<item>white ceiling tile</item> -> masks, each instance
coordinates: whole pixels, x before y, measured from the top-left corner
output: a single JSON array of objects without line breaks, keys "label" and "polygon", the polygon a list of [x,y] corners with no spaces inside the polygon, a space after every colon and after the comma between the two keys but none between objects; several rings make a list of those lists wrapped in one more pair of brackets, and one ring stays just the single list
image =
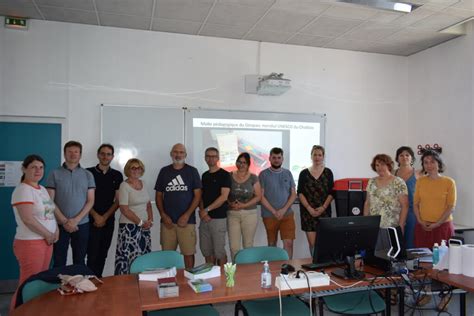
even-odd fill
[{"label": "white ceiling tile", "polygon": [[152,30],[157,31],[177,33],[192,34],[196,35],[202,23],[185,21],[175,20],[170,20],[158,18],[153,20]]},{"label": "white ceiling tile", "polygon": [[15,16],[28,18],[35,19],[42,19],[41,14],[37,10],[34,5],[22,2],[17,3],[13,1],[0,1],[0,15],[9,16]]},{"label": "white ceiling tile", "polygon": [[36,4],[40,5],[41,6],[53,6],[74,9],[79,9],[83,10],[94,11],[95,9],[93,4],[93,0],[34,0]]},{"label": "white ceiling tile", "polygon": [[328,4],[324,4],[318,1],[312,0],[313,1],[303,0],[277,0],[272,9],[279,9],[283,10],[296,12],[313,15],[318,15],[326,10],[331,6]]},{"label": "white ceiling tile", "polygon": [[239,5],[250,6],[263,7],[267,7],[271,6],[274,1],[272,0],[218,0],[218,3],[223,4],[228,4]]},{"label": "white ceiling tile", "polygon": [[153,4],[153,0],[95,0],[98,11],[102,13],[110,13],[130,15],[134,15],[147,17],[151,17],[152,13]]},{"label": "white ceiling tile", "polygon": [[384,38],[400,30],[398,27],[393,27],[386,24],[379,23],[373,22],[366,22],[347,33],[341,37],[355,40],[370,41],[375,41],[379,39]]},{"label": "white ceiling tile", "polygon": [[246,37],[244,38],[247,40],[251,40],[267,42],[283,43],[287,42],[285,41],[292,35],[289,33],[282,33],[265,30],[259,30],[255,29]]},{"label": "white ceiling tile", "polygon": [[300,32],[301,33],[320,36],[327,37],[334,37],[339,36],[360,24],[362,21],[352,20],[347,20],[341,19],[322,16],[313,23]]},{"label": "white ceiling tile", "polygon": [[40,9],[43,14],[47,20],[86,24],[98,25],[97,16],[95,12],[91,11],[78,10],[74,9],[69,9],[54,7],[41,6]]},{"label": "white ceiling tile", "polygon": [[424,49],[416,46],[406,45],[395,45],[388,43],[376,43],[368,47],[366,51],[369,52],[373,53],[386,54],[404,56],[408,56],[419,51],[423,50]]},{"label": "white ceiling tile", "polygon": [[249,27],[254,25],[262,15],[266,12],[266,8],[260,7],[254,7],[235,5],[217,4],[212,11],[207,21],[207,22],[215,24],[231,25],[238,26]]},{"label": "white ceiling tile", "polygon": [[151,18],[147,18],[143,17],[129,15],[129,16],[111,14],[103,13],[99,13],[99,17],[101,25],[107,26],[126,28],[134,29],[149,30]]},{"label": "white ceiling tile", "polygon": [[223,37],[228,38],[239,39],[243,37],[247,32],[248,28],[224,25],[220,25],[216,24],[206,23],[201,31],[199,35],[218,37]]},{"label": "white ceiling tile", "polygon": [[270,10],[266,16],[255,26],[259,29],[271,30],[281,32],[292,32],[296,31],[300,29],[308,23],[315,18],[315,16],[298,13],[294,12],[279,10]]},{"label": "white ceiling tile", "polygon": [[462,0],[456,4],[453,5],[453,7],[465,9],[470,10],[474,10],[474,0]]},{"label": "white ceiling tile", "polygon": [[329,48],[348,50],[359,51],[364,51],[369,47],[371,46],[371,42],[365,41],[360,41],[343,38],[337,38],[325,45],[324,47]]},{"label": "white ceiling tile", "polygon": [[307,35],[303,34],[297,34],[287,41],[287,44],[298,45],[309,46],[322,47],[334,38]]},{"label": "white ceiling tile", "polygon": [[372,16],[369,20],[374,22],[385,23],[390,23],[404,15],[403,13],[394,12],[386,11],[380,11],[382,12],[378,12],[376,15]]},{"label": "white ceiling tile", "polygon": [[459,0],[431,0],[427,3],[437,5],[439,6],[446,7],[450,6],[459,2]]},{"label": "white ceiling tile", "polygon": [[431,31],[422,29],[410,28],[406,28],[382,40],[382,42],[388,42],[394,44],[406,45],[424,47],[426,48],[431,47],[457,37],[457,35],[448,34]]},{"label": "white ceiling tile", "polygon": [[397,19],[390,23],[393,25],[404,26],[408,26],[416,22],[436,13],[434,10],[422,7],[419,8],[409,13],[404,15]]},{"label": "white ceiling tile", "polygon": [[324,16],[328,16],[338,18],[366,20],[376,15],[379,11],[371,9],[359,8],[360,6],[349,5],[345,5],[341,3],[340,5],[334,5],[324,12]]},{"label": "white ceiling tile", "polygon": [[470,17],[474,16],[474,10],[468,10],[455,7],[448,7],[450,8],[446,8],[443,12],[447,14],[459,17],[466,19]]},{"label": "white ceiling tile", "polygon": [[155,11],[154,18],[161,18],[181,20],[185,20],[197,22],[202,22],[207,16],[212,5],[212,3],[205,3],[193,2],[189,4],[183,4],[179,2],[174,3],[157,3],[155,7]]},{"label": "white ceiling tile", "polygon": [[419,21],[411,25],[411,27],[428,29],[438,31],[445,28],[453,25],[465,19],[464,18],[456,17],[455,16],[437,13]]}]

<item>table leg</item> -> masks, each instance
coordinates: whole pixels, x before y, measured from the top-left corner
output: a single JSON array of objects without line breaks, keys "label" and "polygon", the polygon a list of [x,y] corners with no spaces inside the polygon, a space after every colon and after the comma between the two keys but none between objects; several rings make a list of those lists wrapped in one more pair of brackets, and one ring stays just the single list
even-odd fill
[{"label": "table leg", "polygon": [[391,314],[391,288],[387,287],[386,289],[385,287],[385,296],[386,312],[386,316],[390,316]]},{"label": "table leg", "polygon": [[399,315],[404,315],[404,305],[405,291],[405,287],[398,287],[399,303],[398,311]]},{"label": "table leg", "polygon": [[460,314],[461,316],[465,316],[466,314],[466,293],[461,293],[460,296]]}]

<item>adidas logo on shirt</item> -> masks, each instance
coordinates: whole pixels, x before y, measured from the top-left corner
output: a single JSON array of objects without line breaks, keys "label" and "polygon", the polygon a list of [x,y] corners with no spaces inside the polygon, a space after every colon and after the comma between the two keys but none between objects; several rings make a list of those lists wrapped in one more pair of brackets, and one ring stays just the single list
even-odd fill
[{"label": "adidas logo on shirt", "polygon": [[182,175],[178,175],[168,183],[165,189],[167,192],[178,191],[188,191],[188,187],[185,184],[181,176]]}]

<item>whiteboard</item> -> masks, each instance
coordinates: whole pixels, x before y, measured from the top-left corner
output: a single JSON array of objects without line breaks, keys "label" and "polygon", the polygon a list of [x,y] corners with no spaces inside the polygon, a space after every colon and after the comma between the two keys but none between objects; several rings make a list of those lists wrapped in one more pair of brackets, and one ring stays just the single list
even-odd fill
[{"label": "whiteboard", "polygon": [[131,158],[138,158],[145,164],[145,173],[142,179],[145,181],[151,200],[154,200],[155,195],[154,186],[160,169],[165,166],[171,164],[170,152],[171,147],[176,143],[184,143],[183,109],[179,108],[136,106],[112,105],[104,104],[101,108],[101,143],[111,143],[115,148],[115,157],[112,163],[112,167],[122,172],[127,160]]}]

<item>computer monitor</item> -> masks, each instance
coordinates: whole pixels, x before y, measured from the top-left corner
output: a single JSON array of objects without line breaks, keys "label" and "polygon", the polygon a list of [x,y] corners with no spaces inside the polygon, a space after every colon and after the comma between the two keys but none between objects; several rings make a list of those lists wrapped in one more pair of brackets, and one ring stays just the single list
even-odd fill
[{"label": "computer monitor", "polygon": [[333,271],[334,275],[348,279],[360,279],[364,277],[364,273],[355,269],[355,255],[360,253],[360,251],[373,251],[375,247],[379,230],[380,220],[381,216],[355,216],[331,218],[321,218],[317,230],[316,241],[313,256],[313,263],[317,265],[331,265],[344,264],[346,268]]}]

